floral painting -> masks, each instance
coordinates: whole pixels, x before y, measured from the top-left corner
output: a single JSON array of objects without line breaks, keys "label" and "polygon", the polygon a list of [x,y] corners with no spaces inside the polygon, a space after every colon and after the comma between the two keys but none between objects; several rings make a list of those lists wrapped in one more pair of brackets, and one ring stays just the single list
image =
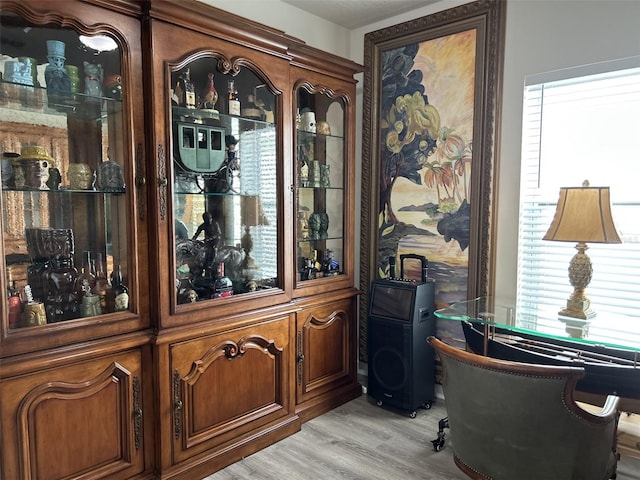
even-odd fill
[{"label": "floral painting", "polygon": [[[428,276],[435,281],[435,307],[440,308],[455,302],[493,293],[495,177],[497,122],[499,116],[506,2],[499,0],[479,0],[365,34],[365,42],[362,165],[362,215],[360,273],[360,359],[366,360],[367,317],[370,285],[373,280],[392,276],[389,258],[395,259],[395,276],[421,281],[421,263],[413,258],[425,257],[428,263]],[[438,334],[449,327],[438,321]],[[400,262],[405,255],[406,266]]]}]

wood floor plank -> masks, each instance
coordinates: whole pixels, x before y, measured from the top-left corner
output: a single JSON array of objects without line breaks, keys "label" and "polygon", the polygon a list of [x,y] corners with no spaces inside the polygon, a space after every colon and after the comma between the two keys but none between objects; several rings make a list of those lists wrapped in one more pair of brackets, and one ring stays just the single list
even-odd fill
[{"label": "wood floor plank", "polygon": [[[445,448],[440,452],[435,452],[431,442],[436,436],[439,420],[447,414],[443,401],[436,401],[430,410],[419,410],[415,419],[409,418],[405,413],[379,407],[364,395],[304,424],[301,431],[234,464],[202,480],[442,480],[463,480],[468,478],[453,463],[451,437],[447,435]],[[619,463],[617,480],[640,480],[640,460],[622,456]]]}]

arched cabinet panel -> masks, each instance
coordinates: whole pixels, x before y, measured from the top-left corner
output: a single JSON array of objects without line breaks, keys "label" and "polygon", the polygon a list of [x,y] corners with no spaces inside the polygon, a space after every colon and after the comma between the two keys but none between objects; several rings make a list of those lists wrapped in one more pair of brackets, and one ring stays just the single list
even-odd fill
[{"label": "arched cabinet panel", "polygon": [[145,431],[145,414],[152,415],[152,408],[147,413],[143,398],[143,386],[142,351],[133,351],[54,369],[49,368],[3,380],[0,389],[13,392],[12,398],[4,398],[1,406],[4,444],[2,452],[3,478],[11,478],[53,480],[65,478],[106,478],[123,479],[144,471]]},{"label": "arched cabinet panel", "polygon": [[289,387],[291,354],[290,334],[292,315],[285,315],[266,320],[254,326],[172,344],[168,347],[173,380],[171,396],[167,398],[173,409],[172,421],[173,427],[174,461],[182,461],[198,454],[216,455],[215,451],[236,441],[246,435],[265,435],[276,425],[280,428],[299,428],[299,422],[293,415],[293,403]]}]

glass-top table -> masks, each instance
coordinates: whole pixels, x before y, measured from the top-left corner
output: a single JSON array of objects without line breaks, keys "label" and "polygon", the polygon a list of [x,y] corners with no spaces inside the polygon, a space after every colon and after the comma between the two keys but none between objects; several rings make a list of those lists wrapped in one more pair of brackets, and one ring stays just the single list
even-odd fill
[{"label": "glass-top table", "polygon": [[550,339],[569,340],[586,345],[603,346],[640,352],[640,319],[626,316],[609,316],[604,313],[589,320],[584,320],[558,315],[559,306],[538,306],[535,314],[516,314],[514,307],[502,305],[492,297],[481,297],[474,299],[455,303],[434,312],[436,317],[448,320],[466,321],[487,328],[491,339],[493,326],[505,329],[515,334],[519,333],[533,335]]},{"label": "glass-top table", "polygon": [[529,363],[584,367],[585,374],[578,384],[578,389],[585,392],[600,394],[612,394],[631,399],[640,399],[640,319],[628,317],[611,317],[604,314],[588,320],[583,320],[559,315],[557,306],[537,307],[533,315],[517,315],[513,307],[499,305],[492,297],[481,297],[469,301],[459,302],[434,312],[437,318],[461,322],[467,347],[475,353],[505,360]]}]

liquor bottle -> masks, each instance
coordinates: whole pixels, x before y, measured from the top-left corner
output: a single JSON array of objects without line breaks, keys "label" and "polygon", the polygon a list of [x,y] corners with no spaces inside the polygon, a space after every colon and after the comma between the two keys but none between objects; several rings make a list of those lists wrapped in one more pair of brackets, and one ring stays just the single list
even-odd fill
[{"label": "liquor bottle", "polygon": [[93,291],[94,294],[99,295],[102,313],[106,313],[113,310],[113,308],[110,309],[107,301],[110,296],[108,291],[111,290],[111,286],[108,281],[104,266],[102,253],[98,253],[96,253],[95,266],[96,282]]},{"label": "liquor bottle", "polygon": [[123,280],[121,267],[118,263],[111,275],[111,286],[113,290],[115,306],[114,307],[115,311],[123,311],[128,310],[129,304],[129,291]]},{"label": "liquor bottle", "polygon": [[218,99],[218,93],[215,87],[214,80],[214,74],[209,72],[208,76],[208,80],[206,88],[204,90],[202,97],[202,102],[201,109],[211,110],[215,111],[215,105]]},{"label": "liquor bottle", "polygon": [[196,109],[196,99],[195,86],[190,77],[190,70],[188,67],[184,72],[183,81],[185,100],[185,108]]},{"label": "liquor bottle", "polygon": [[227,88],[228,86],[227,100],[228,114],[231,115],[240,116],[240,103],[237,91],[235,87],[235,80],[228,80]]},{"label": "liquor bottle", "polygon": [[228,297],[233,295],[233,284],[231,280],[225,275],[225,266],[223,262],[217,264],[217,268],[216,277],[214,283],[214,293],[213,298],[219,298]]},{"label": "liquor bottle", "polygon": [[92,292],[95,287],[96,279],[95,275],[92,271],[92,266],[91,251],[84,251],[83,254],[82,268],[75,282],[75,292],[80,302],[82,298],[89,295],[92,295]]},{"label": "liquor bottle", "polygon": [[21,316],[22,306],[22,302],[19,291],[16,286],[16,281],[11,279],[11,273],[10,276],[10,282],[8,303],[9,309],[9,328],[15,328],[19,327]]},{"label": "liquor bottle", "polygon": [[178,106],[186,108],[195,108],[196,102],[195,88],[190,76],[190,69],[186,68],[179,76],[175,87],[174,92]]}]

